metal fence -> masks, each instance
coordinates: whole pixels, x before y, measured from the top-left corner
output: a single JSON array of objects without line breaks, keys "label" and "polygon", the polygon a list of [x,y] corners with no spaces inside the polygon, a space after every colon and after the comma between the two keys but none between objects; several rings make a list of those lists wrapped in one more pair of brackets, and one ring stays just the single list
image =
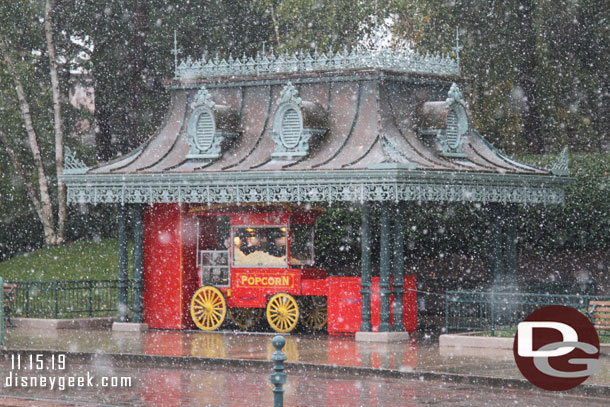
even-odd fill
[{"label": "metal fence", "polygon": [[[98,316],[115,316],[118,309],[118,302],[119,280],[88,280],[82,281],[76,280],[74,281],[5,281],[8,283],[17,285],[11,316],[18,317],[61,318],[89,317]],[[131,300],[132,290],[132,281],[127,281],[128,294]]]},{"label": "metal fence", "polygon": [[[451,290],[455,292],[481,292],[493,290],[499,292],[533,293],[578,295],[596,295],[598,285],[594,282],[558,281],[550,282],[528,281],[522,281],[518,284],[494,286],[491,282],[479,279],[474,279],[465,277],[451,282]],[[417,283],[418,295],[418,314],[420,318],[420,325],[433,329],[441,328],[444,321],[446,307],[445,294],[448,284],[446,279],[438,278],[418,278]]]},{"label": "metal fence", "polygon": [[579,310],[592,319],[588,310],[590,301],[610,301],[610,297],[582,294],[525,293],[515,292],[480,291],[446,291],[445,300],[446,331],[489,331],[493,337],[499,332],[514,332],[518,323],[524,319],[535,310],[548,305],[565,305]]}]

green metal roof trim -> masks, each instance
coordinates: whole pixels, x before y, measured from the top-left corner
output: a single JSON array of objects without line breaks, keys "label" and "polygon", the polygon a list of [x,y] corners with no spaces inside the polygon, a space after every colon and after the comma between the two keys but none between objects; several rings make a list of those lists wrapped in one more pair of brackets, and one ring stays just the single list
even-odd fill
[{"label": "green metal roof trim", "polygon": [[369,50],[354,48],[350,50],[346,49],[336,52],[298,52],[294,54],[275,54],[272,49],[269,54],[264,50],[253,57],[234,58],[230,56],[222,59],[217,56],[215,58],[194,60],[189,57],[179,64],[176,63],[174,79],[183,80],[202,78],[242,76],[253,76],[283,73],[303,73],[315,71],[340,71],[352,69],[367,69],[376,68],[408,73],[417,73],[443,75],[459,75],[459,66],[457,61],[446,55],[419,54],[409,50]]},{"label": "green metal roof trim", "polygon": [[168,203],[175,202],[212,204],[217,203],[327,202],[346,201],[354,202],[381,201],[492,202],[530,204],[559,204],[564,202],[564,187],[570,178],[529,175],[449,173],[387,168],[382,170],[342,171],[317,171],[314,178],[310,171],[284,173],[275,171],[250,173],[175,174],[153,175],[149,174],[99,175],[65,175],[63,179],[68,186],[68,201],[74,203]]}]

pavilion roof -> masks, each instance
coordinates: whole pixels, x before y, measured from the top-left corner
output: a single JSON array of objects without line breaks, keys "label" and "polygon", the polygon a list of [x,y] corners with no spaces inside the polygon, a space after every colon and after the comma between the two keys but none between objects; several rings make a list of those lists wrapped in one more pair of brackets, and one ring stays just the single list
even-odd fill
[{"label": "pavilion roof", "polygon": [[430,58],[408,63],[407,55],[383,54],[377,58],[348,53],[346,57],[298,57],[296,62],[289,57],[246,60],[183,62],[176,71],[176,77],[166,84],[173,91],[169,110],[158,132],[135,151],[110,162],[87,168],[70,158],[63,178],[67,185],[69,202],[150,202],[189,202],[210,203],[352,201],[376,200],[461,201],[533,203],[561,203],[569,179],[566,164],[547,171],[515,160],[490,145],[472,125],[467,105],[458,86],[457,68],[450,58]]}]

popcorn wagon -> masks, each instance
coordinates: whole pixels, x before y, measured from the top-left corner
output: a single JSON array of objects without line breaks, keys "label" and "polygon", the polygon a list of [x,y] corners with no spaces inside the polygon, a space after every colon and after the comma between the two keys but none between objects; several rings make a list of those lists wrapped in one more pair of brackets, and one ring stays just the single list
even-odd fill
[{"label": "popcorn wagon", "polygon": [[264,316],[271,328],[278,332],[291,332],[300,320],[308,329],[317,330],[324,328],[327,321],[326,300],[327,290],[326,271],[315,266],[314,259],[314,228],[316,217],[324,212],[320,209],[286,204],[261,207],[256,205],[244,206],[219,205],[208,207],[192,207],[189,212],[197,218],[197,263],[199,287],[191,299],[190,312],[195,325],[203,330],[214,330],[220,327],[227,315],[234,324],[243,329],[250,329]]}]

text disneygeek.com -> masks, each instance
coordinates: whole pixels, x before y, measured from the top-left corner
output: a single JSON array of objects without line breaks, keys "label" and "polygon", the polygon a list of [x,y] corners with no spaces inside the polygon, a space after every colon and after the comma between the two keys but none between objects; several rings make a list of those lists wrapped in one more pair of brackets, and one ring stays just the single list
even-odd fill
[{"label": "text disneygeek.com", "polygon": [[10,354],[11,370],[2,380],[3,388],[44,388],[62,391],[67,389],[100,387],[101,388],[127,388],[132,386],[132,377],[112,376],[97,376],[87,372],[71,375],[66,373],[66,354],[39,354],[34,353],[30,354]]}]

